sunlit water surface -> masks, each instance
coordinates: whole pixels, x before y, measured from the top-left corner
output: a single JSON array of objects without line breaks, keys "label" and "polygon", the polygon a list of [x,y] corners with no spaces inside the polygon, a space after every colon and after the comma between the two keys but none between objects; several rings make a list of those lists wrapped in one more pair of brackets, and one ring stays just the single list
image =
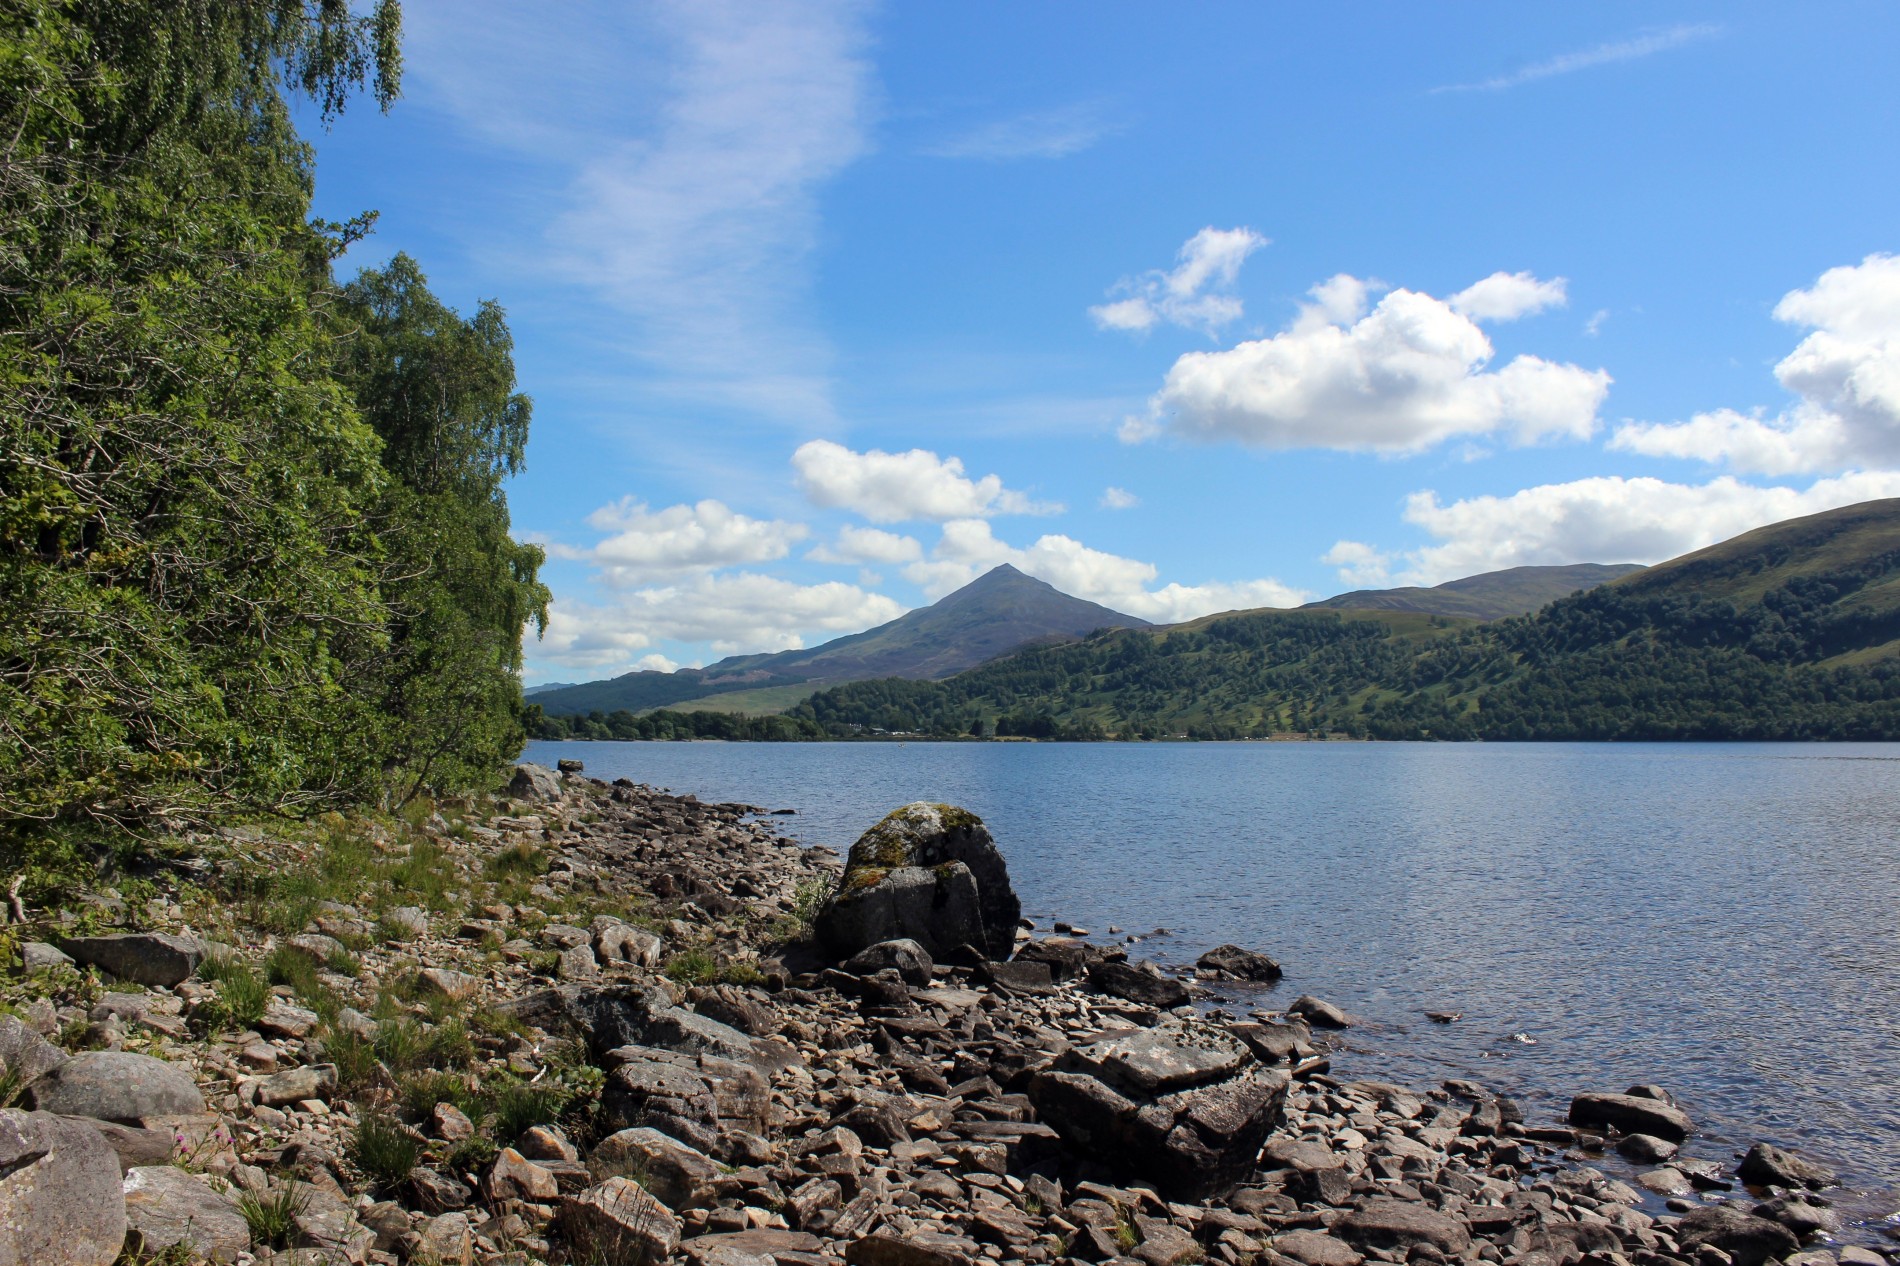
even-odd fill
[{"label": "sunlit water surface", "polygon": [[[1170,929],[1130,949],[1175,964],[1225,941],[1263,950],[1282,962],[1287,978],[1269,991],[1230,994],[1230,1009],[1283,1006],[1300,993],[1316,993],[1362,1017],[1334,1071],[1421,1085],[1460,1075],[1521,1096],[1534,1121],[1558,1119],[1571,1093],[1653,1081],[1673,1089],[1702,1127],[1694,1152],[1716,1156],[1764,1137],[1832,1161],[1863,1190],[1900,1184],[1900,745],[928,744],[533,743],[523,759],[582,758],[591,776],[627,778],[712,800],[798,810],[774,822],[798,840],[843,849],[891,807],[917,799],[957,803],[983,816],[1004,852],[1027,916],[1131,933]],[[1425,1009],[1463,1013],[1452,1025],[1426,1022]]]}]

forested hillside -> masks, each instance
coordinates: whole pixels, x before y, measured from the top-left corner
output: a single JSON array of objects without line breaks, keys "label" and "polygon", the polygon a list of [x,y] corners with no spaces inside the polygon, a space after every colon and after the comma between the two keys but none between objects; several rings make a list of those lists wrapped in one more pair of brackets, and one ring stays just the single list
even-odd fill
[{"label": "forested hillside", "polygon": [[1791,739],[1900,738],[1900,501],[1882,501],[1781,524],[1554,603],[1534,615],[1485,624],[1387,612],[1259,612],[1217,617],[1153,633],[1123,631],[1010,657],[942,683],[863,681],[816,694],[788,715],[836,734],[883,731],[1070,738],[1245,737],[1303,734],[1385,738],[1501,739],[1726,738]]},{"label": "forested hillside", "polygon": [[461,317],[430,293],[419,265],[403,256],[344,282],[333,263],[371,228],[372,214],[341,225],[312,220],[313,154],[291,124],[291,98],[307,98],[325,121],[363,94],[387,109],[399,91],[399,10],[387,0],[366,11],[316,0],[76,4],[7,0],[0,44],[0,788],[0,847],[40,882],[107,832],[266,810],[301,814],[486,780],[523,738],[518,669],[524,624],[545,614],[539,549],[512,541],[501,481],[521,467],[531,405],[516,389],[510,336],[499,306]]}]

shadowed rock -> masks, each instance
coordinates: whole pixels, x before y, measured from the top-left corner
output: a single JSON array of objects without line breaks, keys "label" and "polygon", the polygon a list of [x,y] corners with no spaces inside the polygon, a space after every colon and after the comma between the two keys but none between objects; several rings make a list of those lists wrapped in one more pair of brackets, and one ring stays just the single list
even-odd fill
[{"label": "shadowed rock", "polygon": [[1008,880],[1007,865],[979,817],[953,806],[916,802],[894,811],[853,844],[839,889],[816,918],[815,931],[834,953],[847,957],[882,941],[913,939],[932,957],[942,957],[960,944],[973,944],[994,960],[1009,958],[1022,908]]}]

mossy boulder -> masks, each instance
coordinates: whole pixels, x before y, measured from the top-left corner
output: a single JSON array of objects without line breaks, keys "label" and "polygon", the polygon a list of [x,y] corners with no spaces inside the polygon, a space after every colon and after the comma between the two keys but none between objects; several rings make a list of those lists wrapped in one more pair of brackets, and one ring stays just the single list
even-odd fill
[{"label": "mossy boulder", "polygon": [[896,809],[864,834],[850,850],[841,884],[816,920],[815,929],[827,948],[844,958],[877,943],[903,938],[915,940],[932,956],[940,957],[961,944],[976,945],[994,960],[1008,959],[1022,907],[1009,882],[1006,863],[980,818],[956,806],[918,802]]}]

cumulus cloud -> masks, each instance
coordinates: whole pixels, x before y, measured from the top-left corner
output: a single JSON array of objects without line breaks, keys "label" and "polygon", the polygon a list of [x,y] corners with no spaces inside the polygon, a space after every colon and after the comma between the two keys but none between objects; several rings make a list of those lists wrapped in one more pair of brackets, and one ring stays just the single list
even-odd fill
[{"label": "cumulus cloud", "polygon": [[985,124],[924,151],[932,157],[1004,161],[1032,158],[1061,158],[1086,150],[1116,129],[1107,121],[1101,103],[1085,102],[1043,111],[1031,112]]},{"label": "cumulus cloud", "polygon": [[1447,299],[1448,306],[1476,321],[1512,321],[1551,308],[1567,304],[1566,279],[1540,280],[1528,272],[1508,273],[1498,271]]},{"label": "cumulus cloud", "polygon": [[[1145,415],[1132,418],[1121,428],[1124,441],[1134,442],[1165,430],[1203,441],[1230,440],[1275,450],[1309,447],[1396,453],[1417,453],[1453,437],[1497,435],[1521,445],[1554,438],[1588,439],[1611,381],[1608,373],[1521,354],[1493,372],[1494,346],[1470,315],[1438,297],[1406,289],[1393,289],[1367,310],[1375,284],[1342,274],[1313,288],[1309,302],[1285,332],[1222,351],[1189,353],[1177,359]],[[1495,320],[1504,312],[1522,314],[1554,285],[1497,274],[1454,296]]]},{"label": "cumulus cloud", "polygon": [[1111,486],[1105,489],[1099,501],[1101,508],[1117,510],[1131,509],[1140,504],[1139,496],[1119,487]]},{"label": "cumulus cloud", "polygon": [[1045,514],[1061,512],[1062,506],[1032,501],[1025,493],[1005,488],[1000,477],[992,473],[974,481],[965,475],[961,460],[921,449],[890,453],[874,449],[860,453],[829,440],[815,440],[798,447],[792,461],[800,484],[813,502],[822,506],[849,509],[875,522],[942,520],[1010,514]]},{"label": "cumulus cloud", "polygon": [[1153,270],[1136,277],[1122,279],[1110,291],[1111,301],[1087,310],[1099,328],[1144,333],[1163,321],[1212,334],[1244,313],[1241,301],[1233,292],[1242,263],[1251,253],[1268,244],[1268,239],[1248,228],[1218,229],[1207,226],[1181,246],[1173,270]]},{"label": "cumulus cloud", "polygon": [[922,545],[916,538],[879,529],[847,525],[840,529],[835,543],[819,545],[805,555],[809,560],[824,563],[851,565],[866,563],[896,564],[916,561],[922,559]]},{"label": "cumulus cloud", "polygon": [[1272,579],[1187,585],[1174,583],[1151,589],[1159,569],[1153,564],[1093,549],[1065,535],[1046,534],[1026,548],[1015,548],[996,538],[989,523],[979,519],[946,522],[930,559],[906,566],[903,573],[934,599],[958,588],[999,564],[1007,563],[1067,593],[1155,623],[1172,623],[1223,610],[1268,606],[1297,606],[1309,595]]},{"label": "cumulus cloud", "polygon": [[1389,582],[1391,559],[1388,554],[1367,543],[1340,539],[1319,560],[1338,569],[1338,575],[1343,582],[1354,587],[1370,587],[1381,586]]},{"label": "cumulus cloud", "polygon": [[605,582],[615,586],[627,586],[692,572],[780,559],[809,532],[804,525],[785,521],[752,519],[710,499],[653,510],[637,499],[630,497],[592,512],[588,524],[608,534],[590,549],[560,548],[558,555],[596,563]]},{"label": "cumulus cloud", "polygon": [[1610,442],[1613,448],[1645,455],[1727,463],[1733,469],[1775,475],[1900,464],[1900,256],[1873,254],[1859,264],[1829,269],[1812,287],[1787,293],[1773,311],[1778,320],[1812,331],[1775,368],[1776,378],[1798,401],[1775,417],[1723,408],[1696,415],[1681,423],[1634,423],[1619,428]]},{"label": "cumulus cloud", "polygon": [[905,609],[891,599],[842,582],[802,585],[774,577],[745,573],[700,577],[677,584],[653,586],[626,592],[607,605],[558,600],[552,606],[547,634],[533,650],[535,660],[575,668],[611,670],[642,663],[635,656],[657,642],[705,643],[722,655],[800,648],[807,632],[836,636],[856,632],[896,618]]},{"label": "cumulus cloud", "polygon": [[1601,476],[1525,489],[1508,496],[1477,496],[1442,504],[1434,492],[1424,491],[1408,497],[1404,517],[1439,541],[1406,556],[1412,567],[1402,579],[1407,583],[1432,584],[1477,573],[1524,565],[1553,565],[1583,562],[1659,562],[1771,523],[1872,499],[1900,496],[1900,471],[1855,473],[1817,481],[1806,489],[1751,485],[1726,476],[1697,486],[1654,479]]}]

